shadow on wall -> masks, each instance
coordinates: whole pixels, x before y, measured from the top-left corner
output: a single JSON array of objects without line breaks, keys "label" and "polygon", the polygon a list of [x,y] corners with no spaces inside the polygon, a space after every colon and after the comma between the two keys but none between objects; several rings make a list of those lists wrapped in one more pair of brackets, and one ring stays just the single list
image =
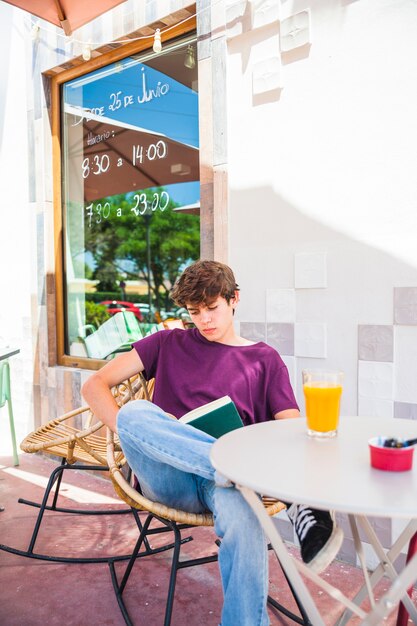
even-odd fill
[{"label": "shadow on wall", "polygon": [[[413,384],[417,376],[417,267],[401,260],[392,254],[361,242],[306,215],[267,186],[243,191],[230,190],[230,261],[242,290],[238,319],[251,329],[277,342],[274,346],[289,359],[297,389],[297,398],[302,401],[301,369],[305,367],[337,367],[345,371],[345,388],[342,409],[344,414],[400,416],[410,408],[417,413],[417,390]],[[378,356],[384,353],[384,346],[362,345],[360,337],[371,337],[378,343],[391,337],[391,356],[387,358]],[[320,283],[316,281],[317,271],[310,272],[317,260],[324,263]],[[410,319],[401,322],[398,313],[404,305]],[[293,352],[282,352],[281,345],[293,346]],[[394,324],[394,311],[398,318]]]},{"label": "shadow on wall", "polygon": [[[417,253],[415,264],[403,262],[399,256],[360,241],[307,215],[294,205],[278,194],[270,187],[259,187],[243,191],[231,190],[229,204],[231,243],[231,251],[247,246],[256,248],[259,240],[259,250],[269,250],[298,252],[316,250],[324,247],[335,252],[341,260],[345,254],[349,253],[346,259],[346,267],[352,270],[358,263],[362,270],[355,278],[359,284],[366,284],[368,272],[374,278],[379,275],[378,285],[394,280],[398,286],[410,284],[412,278],[417,284]],[[372,260],[371,267],[363,267],[363,261],[366,257]],[[400,239],[397,246],[400,252]],[[386,274],[387,266],[391,269]]]},{"label": "shadow on wall", "polygon": [[[277,50],[277,55],[279,52],[279,40],[278,42],[279,24],[277,21],[259,28],[252,30],[250,28],[250,21],[248,21],[246,26],[247,30],[229,40],[228,43],[228,52],[232,55],[238,54],[241,58],[241,70],[243,75],[247,71],[251,58],[252,48],[266,40],[276,38]],[[246,23],[244,21],[243,26],[245,27]]]},{"label": "shadow on wall", "polygon": [[[282,8],[280,18],[268,23],[254,27],[253,14],[257,10],[253,6],[251,11],[248,2],[243,13],[235,17],[226,18],[227,38],[229,55],[239,55],[241,62],[240,72],[244,74],[251,70],[258,56],[256,50],[271,40],[270,52],[264,60],[280,57],[280,63],[284,66],[304,60],[310,56],[311,43],[304,44],[291,50],[280,52],[281,22],[287,18],[303,11],[311,9],[309,0],[292,0],[291,9]],[[336,22],[341,30],[345,17],[344,8],[356,0],[326,0],[322,0],[320,7],[321,12],[333,12],[338,16]],[[262,93],[256,93],[253,97],[253,107],[279,101],[281,96],[282,86],[269,88]],[[258,58],[258,62],[262,60]]]}]

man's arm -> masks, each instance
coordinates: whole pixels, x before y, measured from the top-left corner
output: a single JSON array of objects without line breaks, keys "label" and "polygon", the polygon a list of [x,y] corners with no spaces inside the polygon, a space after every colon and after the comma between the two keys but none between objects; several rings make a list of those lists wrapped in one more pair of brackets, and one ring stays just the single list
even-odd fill
[{"label": "man's arm", "polygon": [[90,376],[82,388],[82,394],[90,407],[100,420],[108,426],[111,430],[116,431],[116,419],[119,408],[111,392],[111,388],[119,383],[144,370],[144,366],[136,350],[134,348],[129,352],[121,354],[109,362],[102,368]]},{"label": "man's arm", "polygon": [[300,417],[300,413],[298,409],[288,409],[276,413],[274,416],[274,419],[283,419]]}]

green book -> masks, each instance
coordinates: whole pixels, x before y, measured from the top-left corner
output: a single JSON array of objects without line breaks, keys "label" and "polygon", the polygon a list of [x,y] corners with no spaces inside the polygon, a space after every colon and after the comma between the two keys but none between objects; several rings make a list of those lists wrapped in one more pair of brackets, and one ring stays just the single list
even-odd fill
[{"label": "green book", "polygon": [[220,437],[224,434],[237,428],[243,427],[243,423],[234,403],[229,396],[224,396],[190,411],[180,418],[178,421],[189,424],[211,435],[216,438]]}]

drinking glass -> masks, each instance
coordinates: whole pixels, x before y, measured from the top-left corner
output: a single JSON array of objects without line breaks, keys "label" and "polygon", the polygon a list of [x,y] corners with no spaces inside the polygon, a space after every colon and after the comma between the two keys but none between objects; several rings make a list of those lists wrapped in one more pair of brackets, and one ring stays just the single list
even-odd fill
[{"label": "drinking glass", "polygon": [[327,438],[336,436],[339,421],[340,401],[342,391],[343,373],[339,371],[306,369],[302,371],[303,383],[303,387],[305,399],[307,424],[308,435],[320,438]]}]

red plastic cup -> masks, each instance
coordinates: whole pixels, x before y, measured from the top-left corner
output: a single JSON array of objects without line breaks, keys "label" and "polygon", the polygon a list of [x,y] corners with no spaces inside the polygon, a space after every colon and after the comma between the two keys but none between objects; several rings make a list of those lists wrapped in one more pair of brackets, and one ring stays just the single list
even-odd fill
[{"label": "red plastic cup", "polygon": [[371,465],[374,468],[386,471],[406,471],[412,469],[414,446],[412,446],[401,448],[387,448],[382,445],[385,438],[381,437],[374,437],[369,440],[370,457]]}]

